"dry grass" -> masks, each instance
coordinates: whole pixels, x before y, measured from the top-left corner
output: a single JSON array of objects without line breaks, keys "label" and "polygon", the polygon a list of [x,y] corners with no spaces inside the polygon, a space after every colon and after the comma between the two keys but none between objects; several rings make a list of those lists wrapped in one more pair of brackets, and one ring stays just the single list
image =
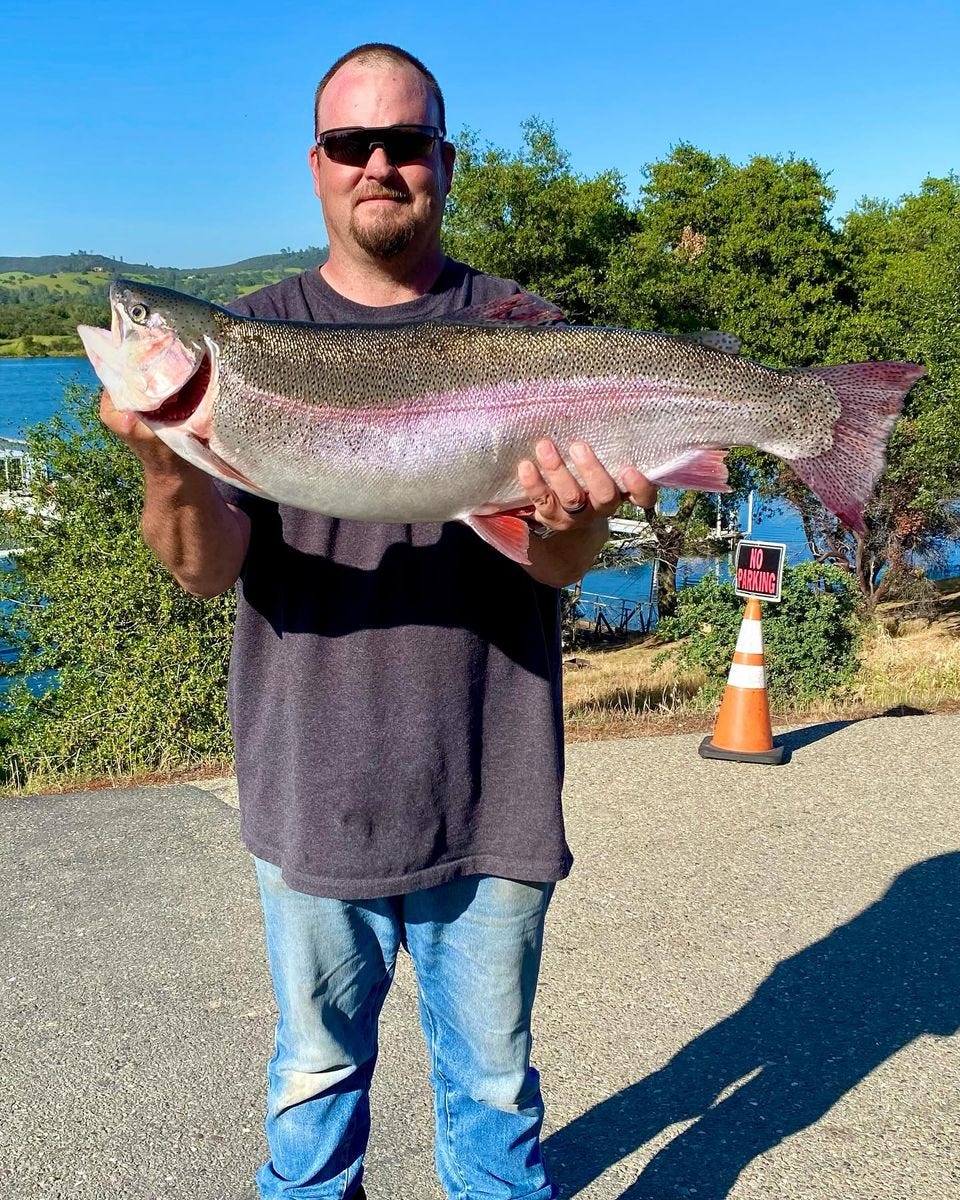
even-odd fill
[{"label": "dry grass", "polygon": [[[774,710],[775,723],[871,715],[896,709],[921,712],[960,711],[960,579],[937,584],[939,597],[929,618],[907,619],[896,604],[883,606],[864,646],[861,669],[844,701],[821,701]],[[671,662],[656,662],[668,648],[651,634],[625,647],[578,651],[566,658],[564,676],[565,715],[568,738],[575,740],[710,730],[716,709],[701,695],[702,674],[677,674]]]},{"label": "dry grass", "polygon": [[931,711],[960,704],[960,619],[954,614],[928,621],[906,622],[901,627],[878,624],[865,647],[862,666],[857,680],[856,691],[864,707],[882,709],[905,706]]},{"label": "dry grass", "polygon": [[81,790],[102,790],[113,788],[188,783],[199,780],[217,779],[234,775],[233,759],[211,760],[196,766],[176,769],[131,773],[120,773],[107,776],[96,776],[88,774],[69,775],[59,780],[49,774],[36,773],[27,779],[22,787],[8,786],[0,790],[0,795],[46,795],[61,794]]},{"label": "dry grass", "polygon": [[579,651],[565,660],[564,677],[565,714],[568,726],[586,730],[611,719],[643,718],[696,708],[706,677],[701,673],[678,673],[670,657],[666,662],[658,662],[663,656],[665,644],[652,634],[624,647]]},{"label": "dry grass", "polygon": [[[670,648],[653,635],[644,636],[625,646],[576,651],[565,659],[564,678],[566,733],[571,741],[628,736],[668,735],[712,730],[716,706],[705,702],[700,692],[706,677],[698,673],[678,674],[669,657]],[[937,584],[939,596],[930,618],[906,619],[897,605],[884,605],[865,645],[861,670],[847,698],[842,704],[823,702],[773,711],[774,724],[804,723],[821,719],[855,719],[896,710],[911,712],[960,712],[960,578]],[[101,786],[136,785],[216,777],[231,772],[231,763],[219,762],[182,770],[94,780],[73,778],[58,785],[35,786],[27,790],[60,791]],[[667,650],[667,661],[656,662]]]}]

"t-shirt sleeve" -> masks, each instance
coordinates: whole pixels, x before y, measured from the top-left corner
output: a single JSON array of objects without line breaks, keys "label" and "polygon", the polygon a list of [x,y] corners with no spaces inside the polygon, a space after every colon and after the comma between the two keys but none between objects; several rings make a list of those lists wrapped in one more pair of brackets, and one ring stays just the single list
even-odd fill
[{"label": "t-shirt sleeve", "polygon": [[242,296],[238,296],[231,300],[225,307],[231,312],[243,317],[252,317],[266,319],[285,319],[285,315],[281,309],[277,299],[274,294],[275,288],[270,286]]},{"label": "t-shirt sleeve", "polygon": [[257,315],[254,311],[254,305],[252,305],[246,296],[232,298],[225,306],[229,311],[239,316],[250,317]]}]

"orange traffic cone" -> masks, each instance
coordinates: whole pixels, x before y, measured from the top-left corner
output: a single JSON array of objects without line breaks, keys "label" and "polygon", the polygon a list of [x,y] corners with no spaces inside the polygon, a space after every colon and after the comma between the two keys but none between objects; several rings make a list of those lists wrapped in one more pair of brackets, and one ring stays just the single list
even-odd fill
[{"label": "orange traffic cone", "polygon": [[712,738],[705,738],[699,748],[700,756],[707,758],[780,765],[784,755],[784,747],[773,744],[765,677],[760,600],[751,597],[747,602],[727,683]]}]

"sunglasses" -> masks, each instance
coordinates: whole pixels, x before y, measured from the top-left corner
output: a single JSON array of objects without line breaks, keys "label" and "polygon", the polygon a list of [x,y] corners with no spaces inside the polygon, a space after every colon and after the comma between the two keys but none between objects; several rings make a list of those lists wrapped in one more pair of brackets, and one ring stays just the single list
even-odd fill
[{"label": "sunglasses", "polygon": [[328,158],[339,164],[357,167],[365,166],[375,148],[382,148],[392,166],[401,165],[428,156],[444,133],[439,128],[425,125],[393,125],[387,127],[355,128],[341,128],[325,131],[317,137],[316,144],[324,150]]}]

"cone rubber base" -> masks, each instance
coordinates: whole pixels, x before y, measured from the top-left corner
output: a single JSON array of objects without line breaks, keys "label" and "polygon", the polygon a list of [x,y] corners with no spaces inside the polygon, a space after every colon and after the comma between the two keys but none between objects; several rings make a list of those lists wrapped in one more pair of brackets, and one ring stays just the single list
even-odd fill
[{"label": "cone rubber base", "polygon": [[775,765],[780,765],[783,761],[785,750],[783,746],[774,745],[768,750],[752,752],[738,750],[726,749],[714,745],[710,737],[705,737],[699,747],[699,753],[702,758]]}]

